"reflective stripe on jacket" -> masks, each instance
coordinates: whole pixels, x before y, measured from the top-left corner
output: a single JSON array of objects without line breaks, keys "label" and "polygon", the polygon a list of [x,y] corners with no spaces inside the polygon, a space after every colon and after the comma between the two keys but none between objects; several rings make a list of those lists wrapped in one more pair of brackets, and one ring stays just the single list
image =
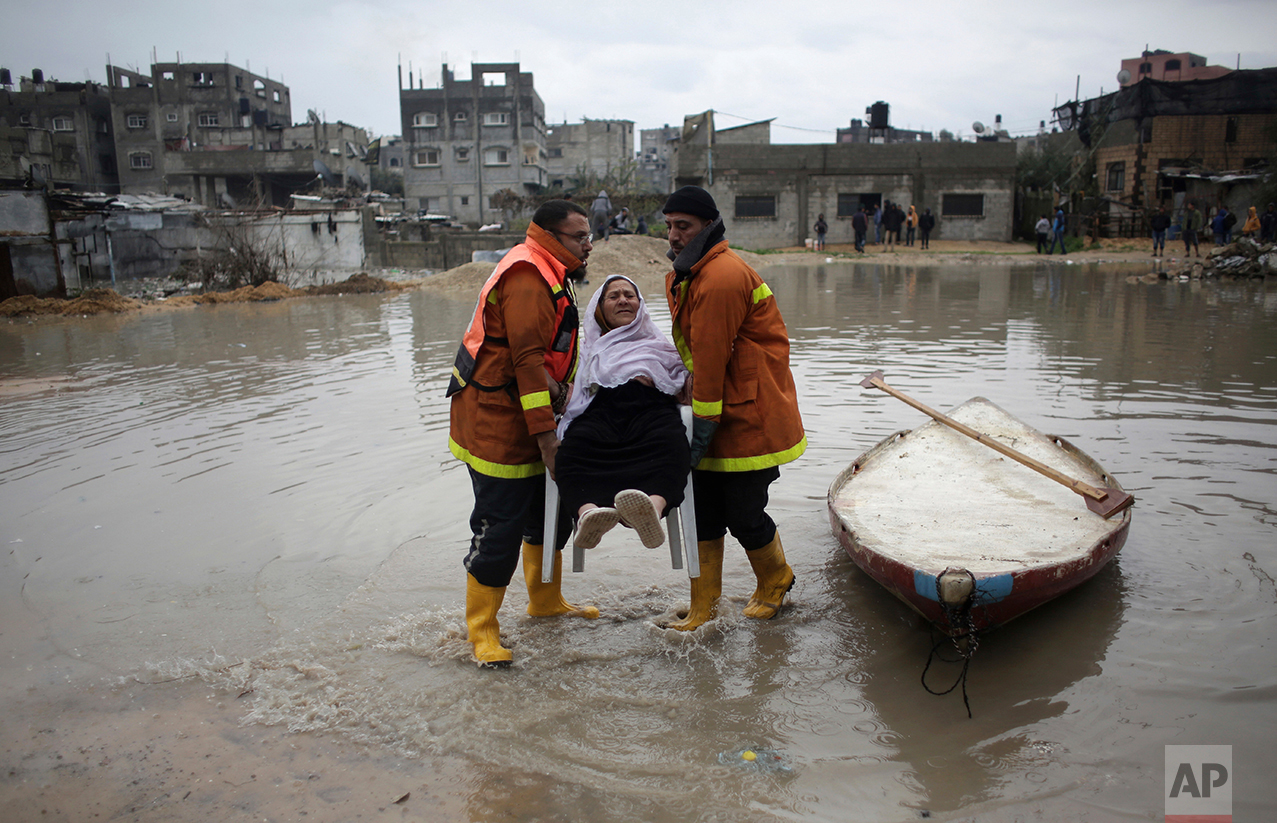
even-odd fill
[{"label": "reflective stripe on jacket", "polygon": [[558,381],[569,379],[575,369],[577,353],[576,304],[566,273],[580,264],[552,235],[534,224],[529,227],[526,240],[507,254],[482,288],[473,318],[460,346],[448,393],[452,397],[449,446],[454,455],[482,474],[507,478],[530,477],[545,471],[534,435],[555,429],[546,371]]},{"label": "reflective stripe on jacket", "polygon": [[758,274],[730,249],[725,239],[713,247],[691,268],[691,276],[674,287],[675,273],[667,274],[666,291],[672,318],[672,336],[687,368],[693,372],[693,413],[699,417],[720,423],[705,456],[696,468],[713,471],[752,471],[784,464],[801,456],[807,445],[798,408],[796,390],[789,366],[789,343],[784,322],[771,290]]}]

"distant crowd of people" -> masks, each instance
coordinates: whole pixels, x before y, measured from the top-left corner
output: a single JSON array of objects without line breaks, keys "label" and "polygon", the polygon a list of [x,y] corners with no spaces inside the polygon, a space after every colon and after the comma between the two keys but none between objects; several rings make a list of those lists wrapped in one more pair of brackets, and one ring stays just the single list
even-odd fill
[{"label": "distant crowd of people", "polygon": [[[1234,240],[1234,230],[1238,221],[1237,215],[1225,205],[1218,206],[1208,220],[1200,202],[1191,200],[1185,203],[1184,215],[1179,227],[1180,237],[1184,243],[1186,256],[1200,256],[1200,236],[1208,227],[1215,246],[1229,245]],[[1063,209],[1058,207],[1054,215],[1044,214],[1035,225],[1038,253],[1053,254],[1057,244],[1062,255],[1065,251],[1064,238],[1067,228],[1067,218]],[[1269,203],[1261,216],[1255,207],[1250,205],[1240,236],[1265,243],[1277,241],[1277,204]],[[1164,256],[1166,237],[1174,225],[1165,205],[1161,205],[1149,218],[1149,227],[1153,242],[1152,257]]]},{"label": "distant crowd of people", "polygon": [[[880,204],[865,204],[852,215],[851,222],[855,251],[863,253],[868,242],[869,230],[873,227],[873,245],[885,245],[886,251],[894,251],[896,245],[901,243],[901,233],[904,232],[903,246],[915,246],[915,239],[920,249],[928,249],[931,235],[937,221],[930,208],[926,208],[920,215],[914,205],[909,205],[907,211],[901,208],[900,204],[885,200]],[[814,250],[821,251],[825,249],[828,225],[822,212],[813,228],[815,232]]]}]

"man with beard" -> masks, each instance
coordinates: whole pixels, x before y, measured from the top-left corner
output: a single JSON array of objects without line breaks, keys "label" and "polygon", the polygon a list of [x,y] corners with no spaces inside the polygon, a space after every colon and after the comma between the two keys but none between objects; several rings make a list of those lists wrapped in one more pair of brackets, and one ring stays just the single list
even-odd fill
[{"label": "man with beard", "polygon": [[799,457],[807,448],[789,362],[789,343],[786,327],[770,287],[728,246],[721,217],[710,193],[689,185],[671,195],[664,206],[673,268],[666,279],[674,342],[692,378],[693,435],[691,453],[701,576],[691,581],[691,604],[685,617],[670,627],[687,632],[714,618],[721,593],[724,539],[728,530],[744,548],[758,586],[743,612],[747,617],[769,619],[777,615],[795,576],[785,557],[776,525],[766,512],[769,485],[779,477],[779,466]]},{"label": "man with beard", "polygon": [[[467,463],[475,500],[470,522],[473,537],[463,564],[467,570],[466,623],[476,662],[487,667],[510,665],[513,653],[501,645],[497,614],[522,552],[531,617],[548,617],[568,614],[593,618],[600,614],[594,607],[580,608],[565,601],[561,594],[561,558],[556,545],[552,583],[541,583],[545,472],[553,473],[557,447],[555,412],[564,409],[577,357],[577,308],[569,276],[584,269],[593,244],[586,210],[571,201],[550,200],[536,210],[524,241],[506,254],[480,292],[473,318],[463,338],[447,393],[451,399],[449,447],[454,456]],[[561,518],[559,532],[564,540],[570,532],[570,520]]]}]

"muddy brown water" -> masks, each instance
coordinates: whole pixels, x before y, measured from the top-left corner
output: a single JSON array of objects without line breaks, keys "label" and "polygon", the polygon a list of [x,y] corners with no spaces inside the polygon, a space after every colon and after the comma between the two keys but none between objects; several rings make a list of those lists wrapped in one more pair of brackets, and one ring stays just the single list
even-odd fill
[{"label": "muddy brown water", "polygon": [[[1126,284],[1131,269],[1112,266],[939,267],[832,264],[765,269],[794,339],[792,360],[811,448],[774,485],[771,505],[798,580],[783,617],[766,623],[740,617],[753,583],[745,559],[729,540],[723,617],[692,635],[656,625],[687,600],[687,578],[634,538],[613,533],[564,584],[569,598],[601,607],[602,620],[531,620],[518,576],[500,617],[518,665],[505,672],[478,671],[469,661],[461,611],[470,491],[465,471],[447,452],[446,376],[472,302],[421,291],[0,325],[0,585],[5,819],[197,820],[233,812],[260,819],[629,820],[1154,820],[1163,815],[1164,745],[1231,744],[1235,819],[1260,819],[1276,805],[1277,670],[1272,652],[1277,601],[1277,282]],[[925,422],[919,413],[857,382],[879,367],[898,388],[942,410],[978,394],[1090,453],[1138,497],[1129,540],[1118,559],[1081,589],[985,637],[969,673],[970,720],[959,695],[929,696],[918,682],[933,637],[910,612],[854,568],[829,530],[824,495],[838,471],[883,436]],[[942,664],[936,683],[958,673]]]}]

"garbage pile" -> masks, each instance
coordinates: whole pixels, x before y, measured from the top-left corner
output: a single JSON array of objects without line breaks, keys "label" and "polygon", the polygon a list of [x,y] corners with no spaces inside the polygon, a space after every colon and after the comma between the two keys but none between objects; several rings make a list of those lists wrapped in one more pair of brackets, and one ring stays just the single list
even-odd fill
[{"label": "garbage pile", "polygon": [[1244,237],[1235,242],[1213,248],[1200,260],[1183,260],[1178,267],[1174,266],[1156,275],[1161,279],[1197,279],[1221,276],[1238,277],[1260,277],[1277,274],[1277,243],[1260,243],[1250,238]]}]

